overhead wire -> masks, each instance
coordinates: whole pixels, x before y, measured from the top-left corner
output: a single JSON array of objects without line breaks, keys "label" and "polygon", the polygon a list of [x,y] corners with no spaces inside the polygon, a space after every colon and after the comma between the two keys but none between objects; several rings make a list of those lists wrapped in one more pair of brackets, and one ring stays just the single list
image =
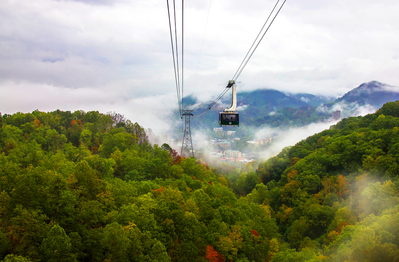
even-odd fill
[{"label": "overhead wire", "polygon": [[[173,62],[175,78],[176,89],[177,95],[177,99],[180,117],[182,118],[184,107],[183,101],[184,91],[184,0],[182,0],[182,4],[181,6],[182,10],[181,23],[181,56],[179,59],[178,35],[177,17],[176,6],[176,0],[173,0],[173,5],[169,5],[169,0],[167,0],[167,4],[170,34],[171,41]],[[171,13],[173,13],[173,17],[171,19]],[[172,19],[173,19],[173,25],[172,24]],[[171,7],[173,9],[171,12]],[[179,63],[181,60],[181,65]]]},{"label": "overhead wire", "polygon": [[214,100],[216,101],[214,101],[209,105],[208,109],[209,109],[219,101],[229,89],[228,88],[224,88],[226,89]]},{"label": "overhead wire", "polygon": [[254,41],[251,46],[241,63],[233,77],[230,79],[234,80],[247,58],[252,49],[257,41],[263,30],[270,18],[276,7],[280,1],[281,0],[278,0],[274,6],[268,17],[262,27]]},{"label": "overhead wire", "polygon": [[[177,70],[178,84],[177,82],[179,89],[179,98],[183,99],[182,98],[180,95],[180,87],[181,89],[180,80],[180,73],[179,68],[180,70],[179,63],[179,59],[178,52],[179,54],[178,47],[177,29],[177,22],[176,9],[175,0],[173,0],[174,17],[174,21],[175,37],[176,54],[177,66]],[[180,108],[180,115],[182,118],[182,112],[183,108],[181,106]],[[180,100],[179,103],[181,103]]]},{"label": "overhead wire", "polygon": [[212,108],[213,106],[214,105],[222,98],[227,91],[229,91],[229,88],[225,88],[225,90],[215,99],[216,100],[212,102],[207,108],[208,109],[204,109],[201,113],[197,114],[197,116],[201,116],[202,115]]},{"label": "overhead wire", "polygon": [[[286,1],[287,0],[284,0],[284,1],[274,16],[272,20],[266,29],[263,33],[262,37],[259,40],[259,37],[264,29],[270,18],[274,12],[280,1],[281,0],[277,0],[276,4],[275,5],[269,15],[262,27],[246,55],[238,68],[232,79],[233,81],[237,81],[238,77],[239,77],[249,61],[266,34],[280,12]],[[226,87],[226,89],[208,106],[208,110],[220,100],[230,88]]]},{"label": "overhead wire", "polygon": [[[167,4],[168,14],[169,23],[170,35],[172,52],[173,62],[174,72],[175,78],[175,82],[177,94],[177,100],[179,109],[179,113],[180,117],[182,115],[182,111],[180,93],[180,89],[178,73],[178,66],[176,66],[176,56],[175,51],[173,38],[172,27],[170,12],[169,0],[167,0]],[[177,49],[176,52],[177,54]]]},{"label": "overhead wire", "polygon": [[[239,72],[236,76],[234,80],[236,81],[249,61],[259,45],[262,40],[275,20],[277,16],[280,12],[286,1],[287,0],[284,0],[283,4],[280,7],[275,15],[267,28],[260,39],[256,45],[254,49]],[[279,2],[280,0],[276,1]],[[273,10],[274,12],[274,9]]]},{"label": "overhead wire", "polygon": [[[181,107],[183,111],[184,109],[183,101],[184,95],[184,0],[182,0],[182,40],[181,38],[182,44],[182,72],[181,87],[182,91],[181,100]],[[181,117],[182,119],[182,116]]]}]

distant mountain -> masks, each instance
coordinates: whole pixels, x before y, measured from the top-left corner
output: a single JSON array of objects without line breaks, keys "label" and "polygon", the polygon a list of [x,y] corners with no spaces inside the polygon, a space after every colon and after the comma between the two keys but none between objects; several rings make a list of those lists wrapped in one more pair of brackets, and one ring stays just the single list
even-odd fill
[{"label": "distant mountain", "polygon": [[[319,96],[304,93],[298,94],[293,94],[281,92],[273,89],[260,89],[249,92],[239,92],[237,95],[238,104],[237,110],[240,114],[240,126],[253,126],[258,127],[272,122],[274,126],[284,125],[291,125],[293,121],[299,125],[307,124],[310,121],[318,121],[315,111],[316,106],[334,100],[329,97]],[[185,107],[190,108],[190,105],[194,110],[194,116],[191,125],[195,128],[204,128],[209,129],[218,126],[218,122],[219,112],[230,106],[231,100],[231,92],[229,92],[216,104],[209,111],[208,108],[211,101],[199,104],[196,98],[191,95],[184,98],[183,100]],[[298,110],[293,109],[298,107]],[[305,119],[312,119],[308,121]]]},{"label": "distant mountain", "polygon": [[[304,93],[294,94],[281,92],[273,89],[260,89],[249,92],[237,92],[238,107],[245,108],[245,109],[252,108],[258,111],[265,111],[271,112],[279,110],[283,108],[297,108],[305,106],[316,106],[335,100],[332,97],[320,96]],[[231,92],[225,95],[215,106],[229,106],[231,99]],[[183,102],[188,107],[195,105],[199,101],[192,95],[184,97]],[[201,109],[206,109],[212,101],[208,101],[208,102],[197,105],[196,108]]]},{"label": "distant mountain", "polygon": [[[364,83],[337,99],[329,97],[303,93],[294,94],[281,92],[273,89],[261,89],[248,92],[239,92],[237,95],[238,104],[237,110],[240,114],[240,127],[244,126],[259,127],[263,125],[278,127],[301,126],[320,121],[330,118],[333,111],[340,110],[342,117],[361,115],[374,112],[387,102],[399,100],[399,88],[375,81],[372,82]],[[184,97],[184,103],[185,107],[194,109],[194,116],[191,123],[193,128],[211,129],[218,126],[218,122],[219,112],[230,106],[231,100],[231,92],[228,92],[222,99],[209,110],[208,109],[210,102],[204,103],[199,103],[197,99],[192,95]],[[232,128],[237,131],[240,129]]]},{"label": "distant mountain", "polygon": [[395,87],[375,81],[370,82],[361,84],[360,86],[350,91],[340,98],[336,99],[336,103],[344,101],[348,103],[352,103],[356,102],[359,106],[367,105],[371,105],[376,108],[381,108],[386,102],[399,100],[399,88]]},{"label": "distant mountain", "polygon": [[399,100],[399,88],[375,81],[370,82],[361,84],[360,86],[348,92],[341,97],[330,103],[319,106],[319,111],[327,112],[331,112],[335,110],[340,110],[343,117],[354,115],[359,115],[361,111],[374,111],[382,107],[382,105],[388,102],[393,101]]}]

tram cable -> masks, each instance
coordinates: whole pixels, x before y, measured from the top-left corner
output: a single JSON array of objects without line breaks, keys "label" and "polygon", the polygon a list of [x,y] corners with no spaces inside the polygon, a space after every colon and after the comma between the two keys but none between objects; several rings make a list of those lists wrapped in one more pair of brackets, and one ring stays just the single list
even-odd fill
[{"label": "tram cable", "polygon": [[[183,111],[184,109],[183,101],[184,95],[184,0],[182,0],[182,37],[181,41],[182,45],[182,70],[181,87],[182,92],[181,95],[181,107]],[[182,116],[181,117],[182,119]]]},{"label": "tram cable", "polygon": [[[175,82],[177,95],[177,99],[180,117],[182,118],[183,104],[183,80],[184,54],[183,50],[184,46],[184,39],[183,35],[184,27],[184,20],[182,20],[182,58],[181,56],[182,64],[182,73],[181,71],[182,76],[180,77],[179,53],[178,44],[177,24],[176,5],[175,0],[173,0],[173,11],[174,29],[172,31],[171,13],[170,9],[169,0],[167,0],[167,4],[169,24],[172,52],[174,72],[175,78]],[[182,0],[182,19],[184,19],[184,0]],[[173,36],[173,31],[175,32]]]},{"label": "tram cable", "polygon": [[[287,0],[284,0],[283,4],[280,7],[275,15],[267,28],[260,39],[251,53],[244,64],[239,72],[238,71],[236,72],[235,77],[235,79],[233,76],[233,80],[236,81],[249,61],[266,34],[278,15],[284,5],[286,1]],[[275,8],[280,0],[278,0],[275,6],[269,16],[266,22],[262,28],[261,30],[261,32],[269,19]],[[238,74],[236,73],[238,72]],[[252,46],[251,47],[252,49]]]},{"label": "tram cable", "polygon": [[[238,78],[239,77],[249,61],[266,34],[280,12],[286,1],[286,0],[281,4],[278,10],[275,14],[273,18],[261,37],[259,40],[259,37],[267,24],[270,18],[273,14],[280,1],[281,0],[277,0],[276,4],[275,5],[269,15],[262,27],[246,55],[238,68],[231,81],[236,82]],[[229,83],[225,90],[208,106],[208,110],[209,110],[225,95],[230,88],[230,80]],[[207,111],[206,108],[201,114]]]},{"label": "tram cable", "polygon": [[274,11],[280,0],[278,0],[274,6],[268,17],[262,27],[254,41],[251,46],[241,63],[233,77],[231,79],[235,80],[236,76],[239,77],[237,75],[240,70],[243,66],[244,62],[247,60],[248,56],[253,48],[255,44],[258,40],[258,39],[267,23],[269,20],[271,16]]}]

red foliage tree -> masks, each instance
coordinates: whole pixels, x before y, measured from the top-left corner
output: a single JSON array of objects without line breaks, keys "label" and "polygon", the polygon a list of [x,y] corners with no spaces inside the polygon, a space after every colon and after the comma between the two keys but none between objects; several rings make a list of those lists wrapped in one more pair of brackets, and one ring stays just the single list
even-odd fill
[{"label": "red foliage tree", "polygon": [[255,230],[251,230],[251,234],[257,237],[259,237],[259,233],[256,231]]},{"label": "red foliage tree", "polygon": [[212,246],[208,245],[207,247],[206,258],[208,261],[209,262],[225,262],[225,258],[224,260],[223,255],[218,253]]},{"label": "red foliage tree", "polygon": [[182,160],[182,159],[181,155],[180,157],[177,151],[173,149],[169,151],[169,152],[173,159],[173,164],[175,165],[179,165]]}]

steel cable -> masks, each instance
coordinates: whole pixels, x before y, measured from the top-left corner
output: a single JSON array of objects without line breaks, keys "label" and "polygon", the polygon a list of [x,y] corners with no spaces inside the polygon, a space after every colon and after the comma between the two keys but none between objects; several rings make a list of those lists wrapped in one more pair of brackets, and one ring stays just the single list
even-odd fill
[{"label": "steel cable", "polygon": [[167,0],[168,17],[169,21],[169,25],[171,42],[172,51],[173,63],[174,70],[175,80],[177,95],[177,99],[180,117],[181,117],[182,113],[180,91],[178,72],[178,67],[176,67],[176,57],[175,52],[173,39],[172,26],[171,22],[170,13],[169,0]]}]

